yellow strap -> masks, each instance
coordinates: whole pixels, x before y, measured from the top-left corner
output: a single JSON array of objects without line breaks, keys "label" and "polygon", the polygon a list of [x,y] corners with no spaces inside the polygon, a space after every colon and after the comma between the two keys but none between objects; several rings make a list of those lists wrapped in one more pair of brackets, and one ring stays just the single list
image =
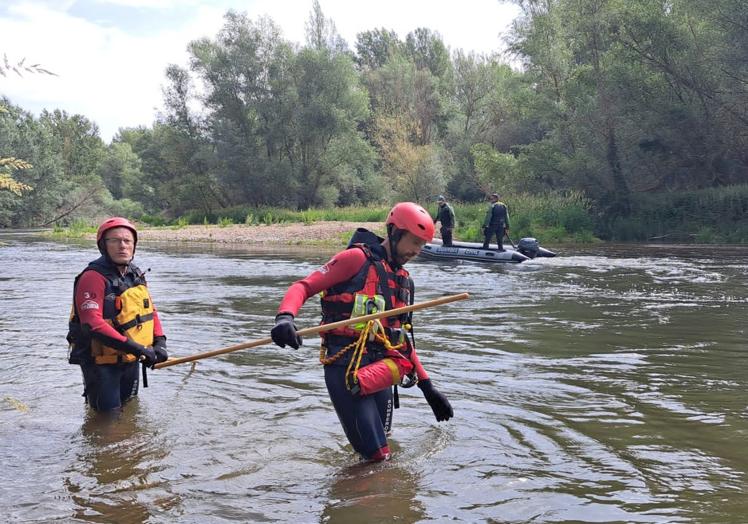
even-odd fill
[{"label": "yellow strap", "polygon": [[399,370],[397,366],[393,360],[389,358],[386,358],[382,361],[386,364],[390,371],[392,376],[392,384],[395,385],[399,384],[401,379]]},{"label": "yellow strap", "polygon": [[353,382],[355,385],[358,381],[357,378],[357,374],[365,349],[367,340],[372,327],[375,321],[368,321],[356,341],[354,348],[354,352],[346,370],[346,385],[349,390],[352,386],[349,382],[349,377],[353,376]]}]

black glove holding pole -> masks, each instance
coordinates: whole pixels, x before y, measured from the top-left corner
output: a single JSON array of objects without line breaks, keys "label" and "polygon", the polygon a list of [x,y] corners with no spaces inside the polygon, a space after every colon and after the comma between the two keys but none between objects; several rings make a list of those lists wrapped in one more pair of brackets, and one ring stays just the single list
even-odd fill
[{"label": "black glove holding pole", "polygon": [[136,356],[140,362],[144,363],[146,366],[151,367],[156,364],[157,360],[156,352],[152,346],[144,346],[128,339],[125,345],[125,351]]},{"label": "black glove holding pole", "polygon": [[454,416],[452,407],[446,397],[434,388],[429,378],[425,380],[419,380],[417,385],[423,393],[425,398],[431,407],[434,414],[438,422],[445,421]]},{"label": "black glove holding pole", "polygon": [[275,325],[271,331],[271,338],[275,344],[283,348],[288,345],[294,349],[298,349],[303,343],[302,337],[297,334],[297,329],[294,323],[294,316],[289,313],[283,313],[276,316],[275,321]]}]

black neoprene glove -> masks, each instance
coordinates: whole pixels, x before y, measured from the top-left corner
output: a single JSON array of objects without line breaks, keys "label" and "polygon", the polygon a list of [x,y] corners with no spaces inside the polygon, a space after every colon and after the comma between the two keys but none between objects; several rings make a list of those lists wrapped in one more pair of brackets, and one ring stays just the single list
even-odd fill
[{"label": "black neoprene glove", "polygon": [[425,380],[419,380],[417,385],[423,393],[425,398],[431,407],[434,414],[438,422],[445,421],[454,416],[452,407],[446,397],[434,388],[429,378]]},{"label": "black neoprene glove", "polygon": [[143,346],[138,344],[139,347],[135,351],[131,352],[138,358],[138,360],[148,367],[152,367],[157,361],[157,357],[154,348],[151,346]]},{"label": "black neoprene glove", "polygon": [[156,355],[154,349],[150,346],[144,346],[128,338],[124,343],[117,341],[112,345],[117,349],[124,351],[133,355],[141,362],[145,362],[148,367],[156,363]]},{"label": "black neoprene glove", "polygon": [[156,363],[165,362],[168,358],[168,354],[166,350],[166,336],[159,336],[154,338],[153,348],[156,356]]},{"label": "black neoprene glove", "polygon": [[294,316],[288,313],[284,313],[276,316],[275,321],[275,325],[271,331],[271,338],[275,344],[283,348],[288,345],[294,349],[298,349],[303,343],[302,337],[297,334],[297,329],[294,323]]}]

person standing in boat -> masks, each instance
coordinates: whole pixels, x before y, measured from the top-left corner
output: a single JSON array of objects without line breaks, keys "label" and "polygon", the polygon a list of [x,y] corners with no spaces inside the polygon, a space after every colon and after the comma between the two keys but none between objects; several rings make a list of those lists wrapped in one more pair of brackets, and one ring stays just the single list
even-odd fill
[{"label": "person standing in boat", "polygon": [[146,375],[145,367],[167,360],[166,340],[159,318],[148,290],[144,274],[133,262],[137,241],[137,229],[126,218],[114,217],[104,221],[98,229],[96,239],[100,257],[92,262],[74,279],[74,295],[67,338],[70,344],[69,363],[81,365],[86,402],[96,411],[118,411],[127,400],[137,395],[139,383],[138,362],[143,364],[144,388]]},{"label": "person standing in boat", "polygon": [[[397,386],[418,385],[439,423],[453,417],[453,409],[444,395],[437,391],[417,356],[412,334],[411,313],[327,331],[321,335],[320,361],[324,366],[325,380],[329,395],[345,433],[354,450],[368,461],[383,461],[390,457],[387,435],[391,427],[393,407],[398,407]],[[432,240],[434,232],[432,219],[426,210],[414,203],[404,202],[394,206],[386,218],[387,238],[382,238],[365,229],[358,229],[351,239],[348,248],[337,254],[319,269],[291,285],[280,303],[271,336],[274,343],[281,347],[290,346],[296,350],[302,343],[293,320],[302,306],[312,296],[321,292],[322,325],[358,316],[405,306],[413,303],[414,284],[403,265],[418,254],[424,245]]]},{"label": "person standing in boat", "polygon": [[440,231],[442,239],[442,245],[448,247],[452,246],[452,240],[453,230],[456,224],[455,215],[453,209],[450,204],[448,204],[444,196],[440,195],[437,198],[438,207],[436,217],[433,218],[433,223],[440,222]]},{"label": "person standing in boat", "polygon": [[495,234],[497,241],[497,247],[499,251],[504,251],[503,246],[503,237],[509,233],[509,216],[507,207],[504,203],[499,201],[499,194],[493,193],[489,196],[490,204],[482,228],[484,235],[483,249],[488,249],[492,238]]}]

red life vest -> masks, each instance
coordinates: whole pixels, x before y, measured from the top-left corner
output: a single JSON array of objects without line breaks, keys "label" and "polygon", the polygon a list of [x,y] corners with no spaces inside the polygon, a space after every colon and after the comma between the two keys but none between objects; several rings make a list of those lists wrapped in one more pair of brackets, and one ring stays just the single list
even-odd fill
[{"label": "red life vest", "polygon": [[[349,280],[331,287],[322,294],[322,324],[330,323],[349,318],[354,314],[354,304],[358,310],[363,305],[363,311],[356,311],[355,316],[380,311],[383,304],[386,310],[402,307],[412,303],[413,284],[408,272],[402,268],[393,270],[388,262],[376,253],[366,244],[352,244],[351,248],[361,249],[365,253],[367,262],[363,264],[360,270]],[[410,313],[398,316],[388,317],[380,320],[385,328],[396,329],[410,320]],[[324,335],[334,335],[348,337],[354,339],[358,337],[360,330],[352,326],[327,331]]]}]

